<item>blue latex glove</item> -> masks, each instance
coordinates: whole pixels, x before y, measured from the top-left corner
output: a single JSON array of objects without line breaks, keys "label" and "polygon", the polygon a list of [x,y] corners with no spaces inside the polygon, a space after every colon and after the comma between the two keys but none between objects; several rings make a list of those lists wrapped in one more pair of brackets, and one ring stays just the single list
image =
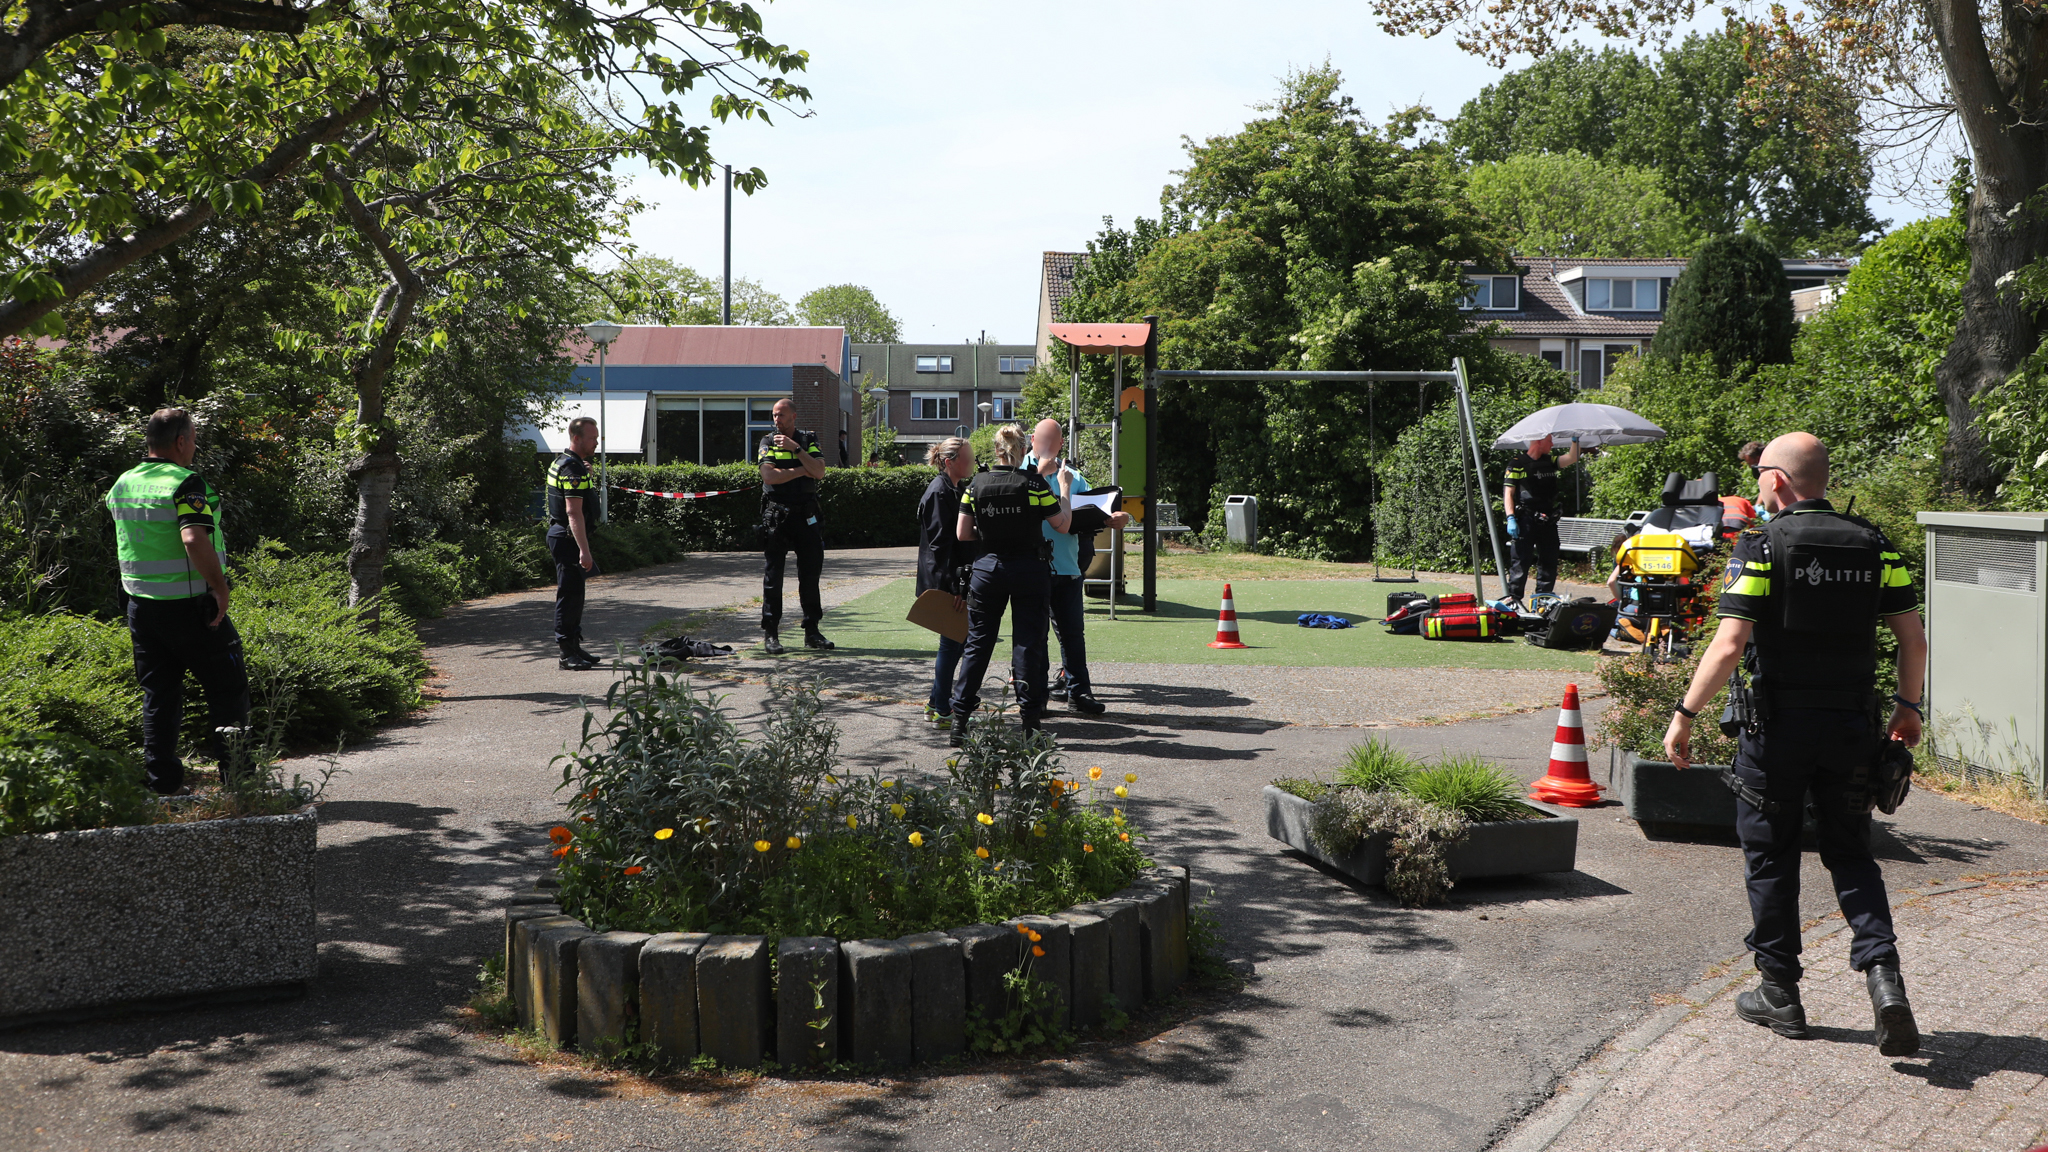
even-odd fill
[{"label": "blue latex glove", "polygon": [[1517,519],[1511,515],[1507,517],[1507,534],[1511,540],[1518,539],[1519,531]]}]

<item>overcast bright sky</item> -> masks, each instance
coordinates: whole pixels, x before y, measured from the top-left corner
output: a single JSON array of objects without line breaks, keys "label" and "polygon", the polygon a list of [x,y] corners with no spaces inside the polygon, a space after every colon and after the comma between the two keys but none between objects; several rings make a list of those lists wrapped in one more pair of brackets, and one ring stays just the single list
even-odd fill
[{"label": "overcast bright sky", "polygon": [[[714,149],[737,167],[760,166],[770,183],[754,196],[734,195],[734,275],[758,281],[791,301],[818,285],[847,282],[867,285],[898,318],[909,341],[955,341],[980,335],[1020,344],[1033,340],[1041,252],[1081,249],[1108,215],[1121,224],[1157,212],[1159,191],[1183,162],[1182,135],[1200,139],[1237,130],[1289,69],[1331,61],[1345,75],[1347,92],[1372,120],[1417,101],[1448,117],[1500,74],[1446,40],[1397,39],[1380,32],[1365,3],[1291,0],[1228,4],[1205,0],[1006,4],[896,0],[883,6],[830,0],[784,0],[759,5],[769,36],[811,53],[809,118],[713,127]],[[721,191],[643,177],[635,191],[656,207],[636,219],[632,237],[641,249],[716,276],[721,268]],[[1921,213],[1881,204],[1876,213],[1899,222]]]}]

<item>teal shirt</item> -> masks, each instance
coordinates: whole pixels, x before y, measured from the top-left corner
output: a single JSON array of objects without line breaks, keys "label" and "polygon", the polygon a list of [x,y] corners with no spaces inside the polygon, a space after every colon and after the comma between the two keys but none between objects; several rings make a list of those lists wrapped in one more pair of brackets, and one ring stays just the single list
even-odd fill
[{"label": "teal shirt", "polygon": [[[1055,531],[1047,521],[1041,528],[1053,551],[1052,570],[1055,576],[1078,577],[1082,575],[1079,563],[1079,538],[1072,533]],[[1061,469],[1072,477],[1072,493],[1079,496],[1092,488],[1084,476],[1069,466]],[[1035,471],[1039,463],[1035,455],[1026,455],[1024,466]],[[1056,496],[1060,487],[1052,478],[1047,479]]]}]

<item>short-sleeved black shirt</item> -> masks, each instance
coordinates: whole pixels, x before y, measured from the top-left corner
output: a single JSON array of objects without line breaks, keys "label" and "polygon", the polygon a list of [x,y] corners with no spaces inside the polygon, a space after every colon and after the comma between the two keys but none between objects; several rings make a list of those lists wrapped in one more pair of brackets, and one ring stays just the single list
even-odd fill
[{"label": "short-sleeved black shirt", "polygon": [[1560,471],[1556,458],[1547,452],[1542,457],[1532,458],[1523,451],[1509,466],[1505,475],[1506,483],[1517,487],[1517,508],[1525,507],[1532,511],[1544,512],[1556,510]]},{"label": "short-sleeved black shirt", "polygon": [[[800,468],[802,464],[800,453],[816,459],[823,459],[815,432],[798,430],[790,437],[798,443],[796,450],[777,446],[777,431],[762,436],[757,454],[757,463],[784,469]],[[816,496],[818,481],[810,476],[798,476],[779,484],[765,486],[764,498],[787,504],[804,504]]]},{"label": "short-sleeved black shirt", "polygon": [[[597,494],[588,463],[574,453],[565,450],[550,466],[546,483],[547,509],[550,524],[566,528],[570,526],[567,501],[572,498],[586,500],[595,499]],[[586,524],[592,519],[589,507],[585,505]]]},{"label": "short-sleeved black shirt", "polygon": [[218,501],[213,490],[200,473],[194,472],[180,484],[174,494],[173,502],[179,528],[194,526],[209,528],[215,527]]}]

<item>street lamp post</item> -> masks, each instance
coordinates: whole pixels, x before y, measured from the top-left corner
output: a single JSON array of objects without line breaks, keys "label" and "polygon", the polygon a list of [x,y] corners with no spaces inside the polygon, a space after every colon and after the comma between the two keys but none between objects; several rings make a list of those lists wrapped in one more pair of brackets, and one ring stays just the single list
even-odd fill
[{"label": "street lamp post", "polygon": [[600,461],[599,520],[609,524],[608,507],[609,488],[608,481],[608,455],[606,451],[606,440],[609,434],[608,389],[606,363],[609,344],[617,339],[623,329],[621,325],[608,321],[597,321],[583,324],[582,331],[598,348],[600,357],[600,395],[598,452]]}]

